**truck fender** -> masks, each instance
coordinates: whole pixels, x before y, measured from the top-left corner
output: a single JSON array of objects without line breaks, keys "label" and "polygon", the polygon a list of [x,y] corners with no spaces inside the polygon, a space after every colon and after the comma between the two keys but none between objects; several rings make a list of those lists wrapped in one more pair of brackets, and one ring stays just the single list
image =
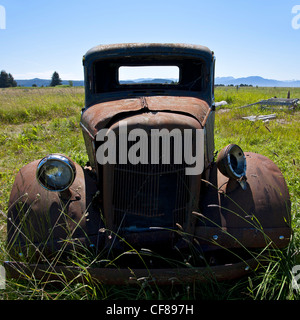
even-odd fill
[{"label": "truck fender", "polygon": [[43,250],[49,251],[56,251],[61,247],[66,239],[76,238],[87,242],[87,238],[97,234],[100,227],[100,213],[95,208],[93,201],[97,200],[97,186],[88,169],[83,169],[79,164],[75,163],[77,173],[74,181],[70,188],[62,192],[58,192],[48,191],[40,185],[36,178],[36,172],[37,166],[40,160],[36,160],[21,168],[17,175],[10,195],[7,224],[7,236],[8,250],[13,251],[27,251],[31,248],[35,251],[41,251],[40,247],[43,246]]},{"label": "truck fender", "polygon": [[202,201],[201,212],[197,224],[196,231],[196,235],[211,242],[212,239],[216,239],[226,247],[238,247],[242,246],[251,247],[265,247],[267,242],[272,241],[275,247],[285,247],[289,242],[291,234],[291,204],[288,189],[284,177],[276,164],[266,157],[259,154],[249,152],[245,154],[247,163],[246,184],[246,188],[244,191],[239,182],[224,176],[217,168],[216,164],[212,165],[209,182],[203,182],[206,185],[207,191]]}]

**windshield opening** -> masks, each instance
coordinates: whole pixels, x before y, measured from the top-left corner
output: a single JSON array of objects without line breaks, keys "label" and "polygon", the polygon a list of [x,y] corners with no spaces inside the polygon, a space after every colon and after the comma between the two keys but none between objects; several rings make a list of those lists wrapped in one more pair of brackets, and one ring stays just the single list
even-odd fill
[{"label": "windshield opening", "polygon": [[118,70],[118,80],[120,85],[127,85],[154,84],[178,84],[179,82],[180,70],[178,66],[121,66]]}]

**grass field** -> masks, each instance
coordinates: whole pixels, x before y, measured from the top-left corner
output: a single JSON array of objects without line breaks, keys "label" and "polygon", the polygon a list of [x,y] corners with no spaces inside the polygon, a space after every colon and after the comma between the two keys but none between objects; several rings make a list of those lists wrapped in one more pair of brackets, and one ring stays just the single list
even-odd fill
[{"label": "grass field", "polygon": [[[235,143],[241,146],[243,150],[263,154],[275,162],[280,168],[287,182],[291,197],[294,235],[290,246],[283,252],[276,252],[265,269],[246,278],[234,282],[199,284],[160,288],[143,285],[139,287],[127,287],[101,286],[93,283],[83,284],[65,284],[63,290],[40,283],[33,279],[20,283],[9,281],[6,290],[0,290],[0,299],[162,299],[191,299],[200,298],[227,299],[299,299],[299,293],[291,288],[291,267],[300,262],[298,250],[300,242],[300,134],[300,109],[292,111],[284,109],[271,110],[267,109],[263,110],[256,106],[249,108],[238,108],[238,107],[275,96],[285,98],[289,89],[293,98],[300,98],[300,88],[254,88],[216,87],[216,101],[226,100],[229,104],[218,109],[216,113],[215,140],[217,151],[229,143]],[[0,89],[0,211],[5,214],[0,216],[0,266],[7,257],[5,251],[6,222],[5,217],[10,191],[18,170],[27,163],[51,153],[57,152],[65,154],[83,166],[87,160],[84,143],[79,125],[80,111],[84,104],[84,88],[70,87],[68,88],[26,88]],[[241,116],[276,113],[276,119],[266,122],[258,121],[254,122],[243,120]]]}]

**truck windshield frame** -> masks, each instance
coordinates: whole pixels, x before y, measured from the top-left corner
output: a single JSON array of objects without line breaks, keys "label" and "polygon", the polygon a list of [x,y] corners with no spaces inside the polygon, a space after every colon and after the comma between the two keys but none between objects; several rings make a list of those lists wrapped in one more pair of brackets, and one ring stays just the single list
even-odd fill
[{"label": "truck windshield frame", "polygon": [[[135,59],[106,59],[93,61],[92,70],[92,84],[91,88],[92,94],[98,94],[116,92],[130,90],[136,90],[137,88],[146,89],[161,89],[180,90],[196,92],[204,92],[207,88],[209,71],[204,60],[198,59],[174,59],[166,60],[151,58],[153,59],[140,59],[136,56]],[[139,82],[133,82],[129,81],[125,82],[119,77],[119,70],[123,67],[130,68],[143,67],[178,68],[178,81],[170,79],[172,81],[160,81],[152,78],[151,81]],[[147,78],[146,74],[145,77],[141,76],[141,78]]]}]

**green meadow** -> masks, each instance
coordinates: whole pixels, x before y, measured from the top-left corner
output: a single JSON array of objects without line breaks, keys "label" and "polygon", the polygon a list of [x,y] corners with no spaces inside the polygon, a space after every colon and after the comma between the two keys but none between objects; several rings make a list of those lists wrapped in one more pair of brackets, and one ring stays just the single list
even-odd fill
[{"label": "green meadow", "polygon": [[[292,267],[300,262],[299,250],[300,242],[300,106],[294,110],[283,108],[262,108],[258,106],[239,108],[242,106],[273,97],[285,98],[289,89],[291,98],[300,98],[300,88],[215,87],[215,101],[227,100],[228,105],[217,108],[215,126],[215,148],[217,152],[230,143],[237,143],[243,150],[259,153],[268,157],[278,165],[286,179],[292,202],[292,226],[294,231],[290,246],[285,250],[272,252],[266,266],[245,278],[230,282],[218,283],[214,281],[205,284],[199,283],[187,285],[164,287],[151,286],[144,283],[136,287],[125,286],[121,288],[94,283],[91,279],[84,284],[64,283],[58,288],[49,284],[41,283],[36,279],[29,279],[18,282],[12,279],[7,281],[6,290],[0,290],[0,299],[153,299],[174,299],[178,300],[191,299],[300,299],[300,292],[292,289]],[[50,153],[63,153],[82,165],[88,160],[79,123],[81,110],[84,105],[84,89],[80,87],[56,87],[54,88],[22,88],[0,89],[0,237],[0,265],[8,258],[5,247],[6,227],[6,216],[10,191],[19,168],[32,161],[41,158]],[[276,118],[266,122],[260,121],[254,122],[241,118],[252,115],[266,115],[276,113]],[[84,257],[78,257],[77,265],[84,265]],[[82,269],[87,278],[86,269]]]}]

